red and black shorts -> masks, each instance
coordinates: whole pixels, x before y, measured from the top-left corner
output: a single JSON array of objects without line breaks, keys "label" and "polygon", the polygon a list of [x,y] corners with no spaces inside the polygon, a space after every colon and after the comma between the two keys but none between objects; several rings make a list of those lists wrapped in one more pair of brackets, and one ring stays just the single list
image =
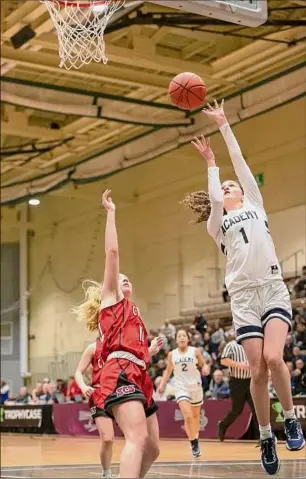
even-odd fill
[{"label": "red and black shorts", "polygon": [[90,397],[88,402],[92,418],[94,419],[98,417],[109,417],[106,413],[104,409],[100,408],[97,404],[100,402],[101,392],[100,387],[97,387],[93,393]]},{"label": "red and black shorts", "polygon": [[153,399],[153,384],[151,379],[146,370],[134,363],[125,359],[111,359],[104,364],[101,374],[101,390],[98,398],[97,406],[100,410],[104,410],[109,417],[114,418],[112,411],[113,406],[132,400],[139,400],[143,403],[146,417],[152,416],[158,409],[158,407]]}]

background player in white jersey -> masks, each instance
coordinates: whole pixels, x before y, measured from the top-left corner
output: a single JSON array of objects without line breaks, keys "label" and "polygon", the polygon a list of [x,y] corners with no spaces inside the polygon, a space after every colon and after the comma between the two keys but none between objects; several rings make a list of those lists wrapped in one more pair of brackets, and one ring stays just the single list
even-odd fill
[{"label": "background player in white jersey", "polygon": [[167,367],[164,373],[163,378],[158,389],[159,394],[163,392],[170,376],[174,371],[175,385],[175,392],[176,400],[182,413],[184,420],[185,430],[189,440],[190,440],[193,457],[199,457],[201,454],[198,441],[199,436],[200,418],[200,413],[203,402],[203,392],[201,376],[198,366],[201,368],[202,375],[208,375],[210,371],[209,367],[206,363],[199,349],[194,347],[189,346],[189,340],[188,333],[183,329],[179,329],[176,334],[176,340],[178,347],[168,354],[168,358]]},{"label": "background player in white jersey", "polygon": [[291,450],[303,449],[305,442],[301,427],[294,413],[289,373],[283,360],[283,351],[287,334],[291,327],[292,310],[288,291],[283,281],[279,264],[269,229],[262,198],[257,183],[243,157],[239,146],[226,118],[223,108],[223,99],[220,107],[215,100],[215,107],[209,106],[203,110],[208,117],[216,121],[227,145],[234,168],[240,184],[234,181],[226,181],[221,185],[214,155],[210,147],[210,141],[202,137],[192,142],[207,162],[208,174],[209,196],[203,192],[188,194],[184,201],[198,216],[197,222],[208,220],[207,229],[227,258],[226,275],[226,285],[230,295],[233,318],[238,342],[243,344],[251,369],[251,391],[260,428],[262,465],[269,474],[277,473],[280,465],[277,457],[275,438],[271,431],[270,420],[270,403],[268,391],[268,369],[270,369],[273,383],[284,411],[286,442],[287,448]]}]

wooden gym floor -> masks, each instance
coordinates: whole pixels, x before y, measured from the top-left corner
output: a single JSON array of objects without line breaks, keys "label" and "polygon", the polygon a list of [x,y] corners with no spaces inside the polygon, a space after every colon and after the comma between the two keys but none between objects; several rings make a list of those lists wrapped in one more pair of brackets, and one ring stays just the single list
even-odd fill
[{"label": "wooden gym floor", "polygon": [[[23,479],[34,478],[99,478],[101,474],[98,458],[100,438],[17,435],[11,434],[3,434],[1,440],[1,478]],[[254,442],[235,442],[229,441],[222,443],[215,441],[201,441],[202,456],[198,459],[192,459],[188,442],[181,440],[161,440],[161,456],[148,475],[147,478],[195,478],[199,479],[244,478],[258,479],[268,477],[261,468],[259,461],[259,450]],[[297,452],[290,452],[286,450],[284,443],[279,443],[278,448],[279,456],[282,461],[282,466],[277,478],[282,479],[288,478],[295,479],[306,478],[306,454],[305,449]],[[123,443],[122,439],[115,440],[112,471],[115,476],[118,471],[118,462]]]}]

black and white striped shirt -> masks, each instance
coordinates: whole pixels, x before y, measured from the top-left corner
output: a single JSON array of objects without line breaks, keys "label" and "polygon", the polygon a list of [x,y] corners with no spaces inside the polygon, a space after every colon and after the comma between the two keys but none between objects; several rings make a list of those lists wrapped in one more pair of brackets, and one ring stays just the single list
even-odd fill
[{"label": "black and white striped shirt", "polygon": [[[230,359],[236,362],[249,364],[243,348],[243,347],[234,340],[228,343],[224,348],[222,352],[221,359]],[[241,379],[247,379],[251,377],[250,370],[244,370],[237,367],[229,367],[229,373],[231,377]]]}]

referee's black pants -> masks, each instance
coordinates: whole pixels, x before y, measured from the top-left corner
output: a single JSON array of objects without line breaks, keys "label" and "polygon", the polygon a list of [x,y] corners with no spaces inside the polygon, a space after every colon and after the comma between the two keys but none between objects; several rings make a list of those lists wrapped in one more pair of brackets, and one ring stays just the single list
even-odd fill
[{"label": "referee's black pants", "polygon": [[246,402],[249,404],[256,426],[255,426],[258,431],[258,426],[255,409],[250,390],[250,383],[251,379],[243,379],[235,378],[231,377],[229,381],[230,394],[232,405],[231,409],[223,419],[221,422],[222,427],[226,430],[242,413]]}]

